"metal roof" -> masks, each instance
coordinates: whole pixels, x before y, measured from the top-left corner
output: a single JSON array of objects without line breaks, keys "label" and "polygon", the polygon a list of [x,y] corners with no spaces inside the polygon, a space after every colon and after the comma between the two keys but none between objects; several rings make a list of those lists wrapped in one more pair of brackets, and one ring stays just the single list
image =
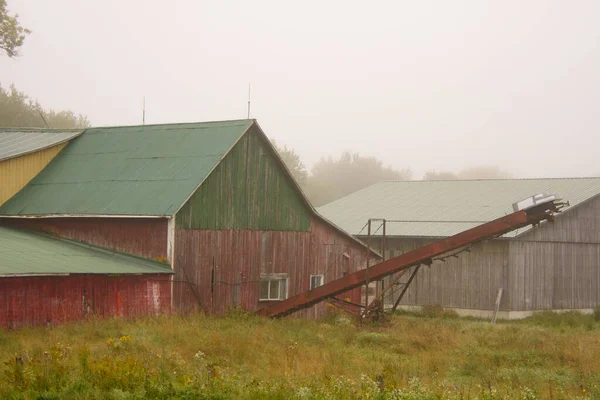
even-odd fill
[{"label": "metal roof", "polygon": [[[366,224],[369,218],[381,218],[389,221],[386,225],[386,235],[412,237],[443,237],[450,236],[513,212],[512,203],[542,192],[557,195],[570,203],[570,209],[595,196],[600,194],[600,178],[554,178],[552,179],[510,179],[488,180],[434,181],[382,181],[318,208],[320,213],[343,229],[357,236],[367,235]],[[382,235],[381,223],[373,222],[371,234]],[[531,228],[527,227],[507,234],[506,237],[514,237]]]},{"label": "metal roof", "polygon": [[26,154],[45,149],[65,142],[81,134],[81,130],[74,131],[72,130],[65,131],[59,130],[26,130],[4,129],[0,128],[0,161],[20,156]]},{"label": "metal roof", "polygon": [[230,149],[254,122],[253,120],[239,120],[234,121],[99,128],[87,129],[78,139],[73,141],[41,172],[22,190],[0,207],[0,215],[104,215],[163,216],[172,215],[179,209]]},{"label": "metal roof", "polygon": [[173,273],[168,265],[157,262],[123,254],[43,234],[25,231],[0,226],[0,276],[21,275],[83,274],[154,274]]}]

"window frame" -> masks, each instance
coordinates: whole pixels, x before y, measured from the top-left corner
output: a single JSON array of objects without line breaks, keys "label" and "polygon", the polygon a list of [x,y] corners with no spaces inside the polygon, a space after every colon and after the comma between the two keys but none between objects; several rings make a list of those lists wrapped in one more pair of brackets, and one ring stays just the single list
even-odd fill
[{"label": "window frame", "polygon": [[[324,285],[324,275],[322,274],[311,274],[310,277],[309,286],[309,290],[312,290]],[[320,278],[320,285],[316,286],[313,287],[313,278]]]},{"label": "window frame", "polygon": [[[278,273],[274,274],[261,274],[260,278],[259,287],[259,291],[258,296],[259,302],[263,302],[282,301],[288,298],[289,288],[289,281],[288,274],[282,273]],[[272,282],[279,282],[278,287],[279,295],[276,299],[271,297],[271,288]],[[269,282],[267,292],[267,298],[261,297],[261,285],[265,282]],[[283,289],[284,294],[280,292],[282,292],[281,282],[285,282],[285,286]]]}]

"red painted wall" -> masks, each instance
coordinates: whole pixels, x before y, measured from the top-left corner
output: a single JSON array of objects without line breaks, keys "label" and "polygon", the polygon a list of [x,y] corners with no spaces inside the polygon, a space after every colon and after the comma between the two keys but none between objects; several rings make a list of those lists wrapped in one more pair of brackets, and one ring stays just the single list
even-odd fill
[{"label": "red painted wall", "polygon": [[[364,266],[366,261],[366,249],[317,219],[312,218],[310,232],[242,230],[177,230],[175,242],[175,268],[177,284],[174,288],[174,304],[177,309],[185,312],[199,307],[208,313],[223,313],[236,304],[249,311],[254,311],[266,305],[258,301],[260,274],[277,273],[288,273],[288,297],[309,290],[310,275],[324,275],[325,282],[342,277],[346,273],[351,273]],[[322,317],[328,308],[327,304],[321,304],[297,314],[311,318]],[[337,297],[360,303],[360,288]],[[211,277],[214,257],[215,284],[211,295]],[[349,255],[349,259],[343,256],[344,251]]]},{"label": "red painted wall", "polygon": [[91,275],[52,276],[42,277],[10,277],[0,278],[0,327],[12,328],[24,325],[44,325],[82,319],[89,316],[99,316],[103,317],[116,316],[131,318],[136,317],[157,315],[171,312],[171,295],[170,276],[165,274],[122,276]]},{"label": "red painted wall", "polygon": [[35,230],[113,250],[146,258],[167,260],[167,247],[168,223],[166,218],[74,218],[25,218],[21,219],[13,218],[0,219],[0,224],[25,229]]}]

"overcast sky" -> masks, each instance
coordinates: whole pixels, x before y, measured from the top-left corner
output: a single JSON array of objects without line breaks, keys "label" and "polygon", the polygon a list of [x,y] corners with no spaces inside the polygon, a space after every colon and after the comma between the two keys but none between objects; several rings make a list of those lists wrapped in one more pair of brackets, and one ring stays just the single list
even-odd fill
[{"label": "overcast sky", "polygon": [[497,165],[520,177],[600,176],[600,22],[600,1],[396,1],[384,2],[318,1],[156,1],[8,0],[9,11],[19,13],[21,23],[34,32],[26,40],[19,59],[0,58],[0,84],[5,87],[12,83],[47,108],[68,109],[87,115],[94,126],[141,124],[142,97],[146,96],[147,124],[246,118],[248,82],[252,83],[252,117],[257,118],[267,135],[296,150],[308,166],[323,156],[338,155],[344,150],[375,156],[397,168],[411,168],[416,179],[429,170],[453,170],[476,165]]}]

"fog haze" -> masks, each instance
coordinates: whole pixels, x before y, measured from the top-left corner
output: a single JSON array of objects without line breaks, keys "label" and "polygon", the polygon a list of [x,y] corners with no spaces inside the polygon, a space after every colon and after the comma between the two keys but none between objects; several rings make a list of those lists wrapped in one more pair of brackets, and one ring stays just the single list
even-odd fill
[{"label": "fog haze", "polygon": [[245,118],[249,81],[252,85],[252,115],[277,143],[294,148],[308,166],[326,156],[348,151],[374,156],[396,168],[410,168],[417,179],[430,170],[457,170],[474,165],[496,165],[518,177],[554,177],[599,175],[598,138],[600,95],[600,1],[521,1],[351,2],[347,1],[253,2],[24,0],[8,0],[9,11],[19,14],[22,25],[32,30],[16,59],[0,58],[0,84],[7,88],[11,83],[47,108],[68,109],[87,115],[93,126],[141,124],[142,98],[146,96],[146,124]]}]

